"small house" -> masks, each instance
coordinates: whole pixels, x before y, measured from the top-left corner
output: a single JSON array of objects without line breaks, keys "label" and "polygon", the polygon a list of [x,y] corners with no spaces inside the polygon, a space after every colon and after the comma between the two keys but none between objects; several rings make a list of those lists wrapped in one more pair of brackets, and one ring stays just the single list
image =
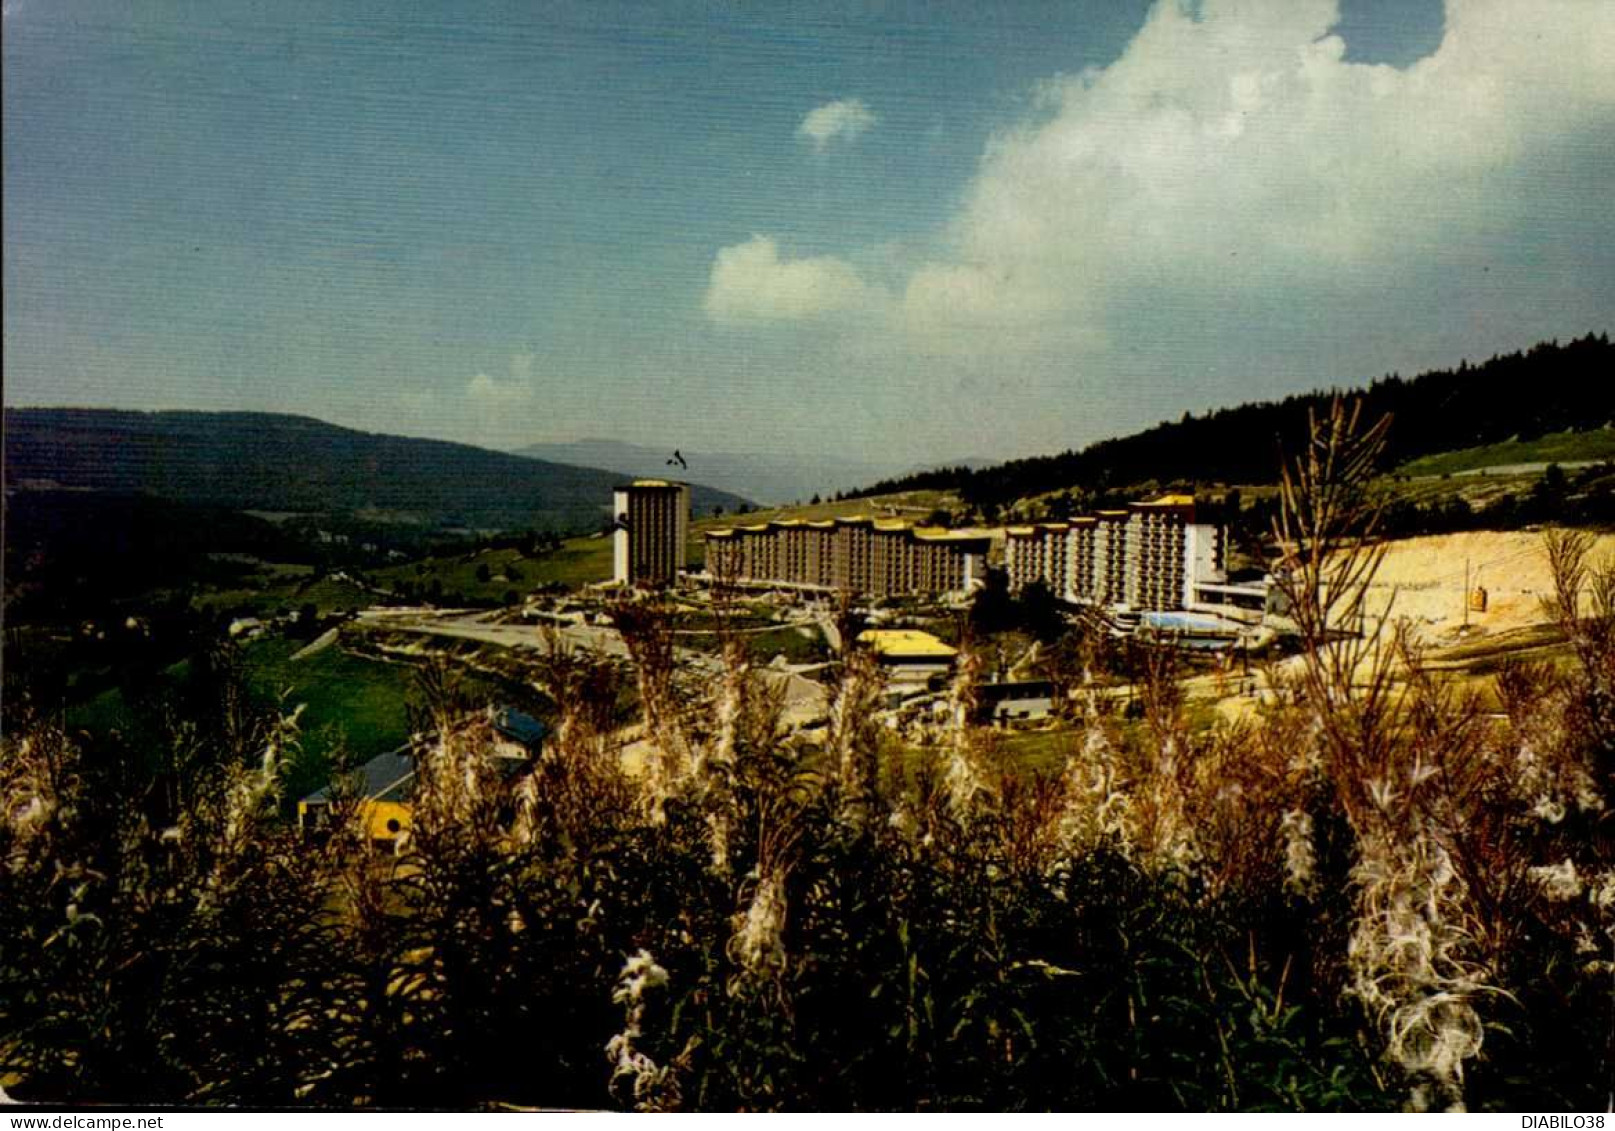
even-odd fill
[{"label": "small house", "polygon": [[859,633],[857,643],[870,648],[891,683],[925,684],[936,678],[944,678],[950,674],[957,656],[957,650],[928,632],[910,629],[870,629]]},{"label": "small house", "polygon": [[981,684],[976,688],[978,720],[1000,724],[1018,720],[1038,720],[1047,718],[1053,709],[1054,687],[1049,680],[1029,680]]},{"label": "small house", "polygon": [[[409,829],[416,766],[412,746],[408,744],[372,758],[358,769],[359,815],[368,841],[379,847],[395,848],[398,838]],[[494,754],[501,760],[502,774],[507,780],[519,774],[540,754],[547,728],[528,714],[507,707],[492,711],[487,720],[495,739]],[[298,825],[307,831],[325,828],[330,821],[331,787],[327,786],[298,801]]]}]

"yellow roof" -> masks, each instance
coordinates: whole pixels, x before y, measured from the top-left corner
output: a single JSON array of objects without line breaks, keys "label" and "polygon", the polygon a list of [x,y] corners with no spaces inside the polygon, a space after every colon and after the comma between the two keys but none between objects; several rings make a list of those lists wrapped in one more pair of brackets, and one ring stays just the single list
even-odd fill
[{"label": "yellow roof", "polygon": [[631,486],[647,488],[670,488],[684,486],[683,483],[662,479],[645,478],[633,480]]},{"label": "yellow roof", "polygon": [[1014,526],[1006,527],[1006,534],[1018,537],[1026,537],[1034,535],[1037,532],[1035,527],[1027,525],[1028,526]]},{"label": "yellow roof", "polygon": [[1146,503],[1133,504],[1139,506],[1182,507],[1191,507],[1196,503],[1193,495],[1175,494],[1161,496]]},{"label": "yellow roof", "polygon": [[725,538],[732,537],[735,532],[732,528],[716,528],[705,531],[705,536],[709,538]]},{"label": "yellow roof", "polygon": [[913,528],[911,532],[915,538],[922,541],[939,542],[990,542],[990,536],[966,530],[957,530],[939,527]]},{"label": "yellow roof", "polygon": [[869,646],[880,656],[919,656],[939,658],[951,658],[957,654],[956,650],[928,632],[906,629],[872,629],[861,632],[857,638],[858,642]]}]

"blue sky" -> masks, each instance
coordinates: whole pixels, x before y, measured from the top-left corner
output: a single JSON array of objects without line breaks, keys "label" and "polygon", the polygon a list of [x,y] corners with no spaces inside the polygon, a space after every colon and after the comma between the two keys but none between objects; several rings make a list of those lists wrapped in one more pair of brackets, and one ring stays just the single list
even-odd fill
[{"label": "blue sky", "polygon": [[1221,404],[1437,365],[1615,325],[1615,0],[1356,0],[827,5],[142,3],[4,0],[5,403],[296,411],[356,427],[504,446],[593,435],[689,449],[817,451],[911,462],[1056,450]]}]

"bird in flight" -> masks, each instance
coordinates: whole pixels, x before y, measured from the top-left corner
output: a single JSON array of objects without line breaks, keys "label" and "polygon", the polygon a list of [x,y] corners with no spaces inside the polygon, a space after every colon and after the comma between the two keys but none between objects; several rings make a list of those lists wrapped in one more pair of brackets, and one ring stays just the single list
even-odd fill
[{"label": "bird in flight", "polygon": [[688,466],[687,462],[679,450],[675,449],[672,457],[666,461],[668,466],[678,465],[681,469],[687,470]]},{"label": "bird in flight", "polygon": [[629,517],[626,513],[621,513],[616,516],[612,524],[612,528],[627,531],[631,529]]}]

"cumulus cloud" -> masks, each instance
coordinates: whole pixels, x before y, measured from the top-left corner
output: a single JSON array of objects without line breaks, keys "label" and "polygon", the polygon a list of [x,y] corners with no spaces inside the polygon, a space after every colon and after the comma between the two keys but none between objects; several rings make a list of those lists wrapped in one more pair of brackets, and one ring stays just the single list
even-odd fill
[{"label": "cumulus cloud", "polygon": [[817,151],[821,152],[838,139],[851,141],[874,126],[878,120],[877,115],[868,108],[862,100],[854,98],[833,101],[815,108],[804,117],[798,129],[798,135],[811,143]]},{"label": "cumulus cloud", "polygon": [[1181,295],[1227,297],[1353,281],[1380,287],[1445,258],[1510,244],[1522,226],[1543,227],[1546,185],[1574,201],[1595,193],[1596,152],[1615,134],[1615,6],[1606,0],[1548,0],[1524,6],[1496,0],[1448,0],[1445,37],[1435,53],[1404,70],[1345,61],[1335,0],[1207,0],[1196,6],[1160,3],[1124,54],[1110,66],[1044,84],[1039,118],[995,136],[947,233],[946,253],[912,271],[901,304],[904,325],[918,333],[964,324],[1002,328],[1022,339],[1028,327],[1087,321],[1096,332],[1119,311]]},{"label": "cumulus cloud", "polygon": [[484,373],[478,373],[470,379],[466,387],[466,395],[472,404],[480,408],[496,410],[532,400],[533,392],[530,382],[523,379],[498,380]]},{"label": "cumulus cloud", "polygon": [[1615,312],[1615,147],[1615,0],[1447,0],[1443,39],[1431,54],[1403,68],[1350,61],[1333,0],[1161,0],[1123,53],[1107,66],[1041,81],[1025,114],[991,136],[966,183],[938,182],[936,194],[959,202],[930,238],[843,248],[816,258],[793,259],[765,235],[716,253],[704,303],[713,320],[770,327],[807,322],[818,334],[754,335],[747,348],[777,348],[778,367],[857,383],[859,401],[925,424],[914,429],[962,452],[1003,436],[999,452],[1056,450],[1205,408],[1435,366],[1608,327]]},{"label": "cumulus cloud", "polygon": [[863,282],[850,262],[831,256],[782,259],[775,239],[756,234],[747,242],[720,249],[715,256],[704,304],[707,314],[719,322],[798,320],[861,309],[877,298],[876,292]]},{"label": "cumulus cloud", "polygon": [[516,353],[511,356],[509,378],[497,378],[479,371],[466,382],[458,411],[445,413],[444,424],[455,418],[460,421],[459,432],[472,442],[495,447],[508,447],[530,440],[535,390],[532,376],[534,357],[527,353]]}]

